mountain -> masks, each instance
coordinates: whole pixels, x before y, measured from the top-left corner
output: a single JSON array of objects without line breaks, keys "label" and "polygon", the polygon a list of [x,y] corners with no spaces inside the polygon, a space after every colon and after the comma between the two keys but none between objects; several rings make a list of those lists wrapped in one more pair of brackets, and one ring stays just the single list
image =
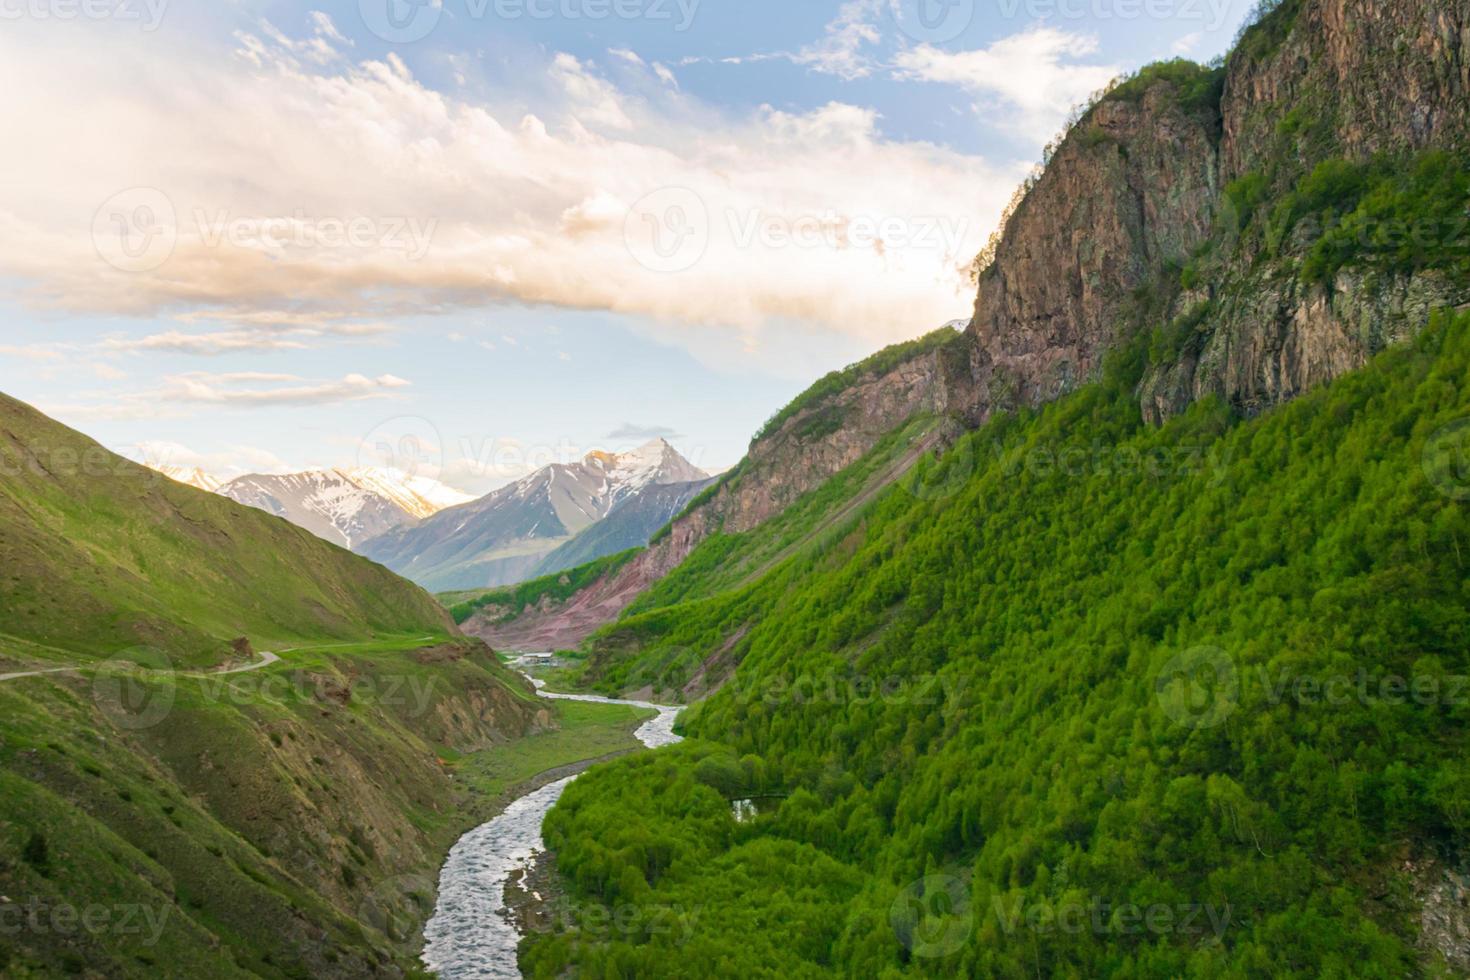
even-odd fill
[{"label": "mountain", "polygon": [[530,576],[547,556],[648,487],[695,482],[707,478],[664,440],[657,440],[627,454],[593,453],[573,464],[553,464],[476,501],[441,512],[413,526],[400,527],[361,545],[359,552],[436,591],[483,588],[519,581]]},{"label": "mountain", "polygon": [[345,478],[363,490],[370,491],[391,502],[411,516],[418,519],[430,517],[442,510],[473,501],[474,497],[445,485],[428,477],[410,475],[393,468],[354,468],[340,471]]},{"label": "mountain", "polygon": [[[725,561],[763,547],[777,520],[732,541],[712,537],[590,645],[591,673],[613,688],[704,698],[682,716],[685,744],[597,768],[570,786],[542,828],[572,903],[589,903],[588,923],[622,908],[629,920],[701,902],[706,911],[691,938],[575,927],[534,937],[520,958],[526,976],[597,975],[614,964],[636,964],[638,976],[677,977],[681,952],[695,946],[734,976],[1215,976],[1298,975],[1440,977],[1467,976],[1464,833],[1470,807],[1466,575],[1470,527],[1465,442],[1470,406],[1470,314],[1440,315],[1415,340],[1286,404],[1247,418],[1210,398],[1157,429],[1141,417],[1135,395],[1148,361],[1124,359],[1045,409],[998,416],[816,540],[748,579],[724,580]],[[731,801],[753,801],[737,830]]]},{"label": "mountain", "polygon": [[153,469],[167,477],[181,483],[208,492],[218,492],[225,482],[200,468],[159,464],[148,464]]},{"label": "mountain", "polygon": [[644,545],[714,481],[709,478],[692,482],[650,484],[625,497],[601,520],[591,525],[547,555],[534,571],[532,577],[545,576]]},{"label": "mountain", "polygon": [[313,471],[281,475],[246,475],[218,487],[217,492],[238,502],[279,516],[325,539],[352,549],[390,530],[415,523],[419,518],[430,516],[445,508],[473,499],[425,477],[410,477],[395,470],[364,469]]},{"label": "mountain", "polygon": [[[454,838],[482,819],[464,809],[465,792],[442,763],[552,725],[521,682],[481,643],[457,637],[443,609],[416,586],[289,523],[134,465],[16,400],[0,397],[0,797],[0,905],[43,924],[0,934],[0,976],[401,978],[419,969],[413,927],[431,906],[438,867]],[[49,917],[60,909],[88,910],[86,927]]]},{"label": "mountain", "polygon": [[241,635],[267,639],[364,635],[371,632],[447,628],[443,613],[426,595],[385,570],[321,542],[304,531],[216,495],[197,491],[117,456],[19,402],[0,395],[0,446],[8,465],[0,489],[0,561],[11,573],[0,578],[0,603],[5,610],[4,634],[93,656],[142,643],[206,659]]}]

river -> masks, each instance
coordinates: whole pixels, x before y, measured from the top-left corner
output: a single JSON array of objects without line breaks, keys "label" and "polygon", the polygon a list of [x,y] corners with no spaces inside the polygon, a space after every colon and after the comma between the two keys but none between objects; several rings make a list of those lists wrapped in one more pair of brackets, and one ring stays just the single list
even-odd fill
[{"label": "river", "polygon": [[[451,850],[440,874],[437,907],[424,929],[425,945],[421,960],[443,980],[503,980],[522,977],[517,964],[517,948],[522,937],[507,917],[503,889],[513,874],[528,867],[534,854],[545,849],[540,830],[546,815],[576,775],[551,783],[514,801],[500,815],[463,836]],[[543,691],[544,682],[531,679],[543,698],[629,705],[656,710],[659,714],[636,730],[635,736],[650,749],[682,740],[672,729],[680,708],[639,701],[611,699],[592,695],[559,694]]]}]

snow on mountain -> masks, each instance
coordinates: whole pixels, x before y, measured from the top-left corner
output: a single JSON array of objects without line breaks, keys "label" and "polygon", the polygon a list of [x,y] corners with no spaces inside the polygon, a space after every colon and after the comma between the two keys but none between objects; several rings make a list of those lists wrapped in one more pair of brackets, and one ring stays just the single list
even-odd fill
[{"label": "snow on mountain", "polygon": [[156,465],[150,464],[150,468],[175,481],[212,493],[217,492],[223,484],[221,480],[206,472],[202,468],[160,464]]},{"label": "snow on mountain", "polygon": [[708,478],[708,474],[693,465],[681,455],[665,439],[656,439],[634,450],[620,454],[590,453],[583,461],[584,465],[601,469],[606,478],[606,494],[609,498],[609,510],[625,497],[648,486],[701,481]]},{"label": "snow on mountain", "polygon": [[279,475],[252,474],[232,480],[217,491],[235,501],[278,515],[329,541],[353,548],[396,528],[412,524],[447,507],[474,499],[426,477],[413,477],[395,470],[361,468],[350,470],[338,469]]},{"label": "snow on mountain", "polygon": [[415,518],[427,518],[447,508],[470,502],[476,497],[454,489],[427,477],[410,475],[396,469],[358,468],[337,471],[356,486],[387,498]]},{"label": "snow on mountain", "polygon": [[652,487],[701,481],[709,478],[664,440],[657,440],[626,453],[593,452],[577,462],[552,464],[482,498],[411,525],[405,525],[364,544],[361,553],[426,586],[438,590],[507,584],[524,578],[552,551],[606,517],[623,503]]}]

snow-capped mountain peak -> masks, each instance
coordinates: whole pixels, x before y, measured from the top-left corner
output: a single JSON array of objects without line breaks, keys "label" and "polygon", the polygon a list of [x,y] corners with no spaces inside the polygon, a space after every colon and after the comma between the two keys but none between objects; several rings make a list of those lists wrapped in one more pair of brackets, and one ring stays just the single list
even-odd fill
[{"label": "snow-capped mountain peak", "polygon": [[600,469],[606,476],[608,492],[615,500],[648,486],[698,481],[707,478],[708,474],[694,466],[664,439],[658,438],[632,450],[620,453],[593,452],[584,460],[584,464]]},{"label": "snow-capped mountain peak", "polygon": [[448,508],[469,502],[475,498],[428,477],[412,475],[390,468],[357,468],[349,470],[337,470],[344,478],[362,489],[376,493],[390,500],[412,516],[422,519]]},{"label": "snow-capped mountain peak", "polygon": [[393,469],[358,468],[309,471],[278,475],[253,474],[229,481],[216,491],[234,500],[280,516],[327,540],[353,548],[392,529],[414,523],[441,510],[474,499],[428,478],[412,476]]}]

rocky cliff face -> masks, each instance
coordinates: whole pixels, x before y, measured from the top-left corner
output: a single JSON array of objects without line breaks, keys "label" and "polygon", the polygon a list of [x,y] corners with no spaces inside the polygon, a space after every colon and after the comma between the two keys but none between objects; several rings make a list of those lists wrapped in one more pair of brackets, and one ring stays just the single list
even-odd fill
[{"label": "rocky cliff face", "polygon": [[1100,103],[1063,143],[1038,182],[1007,224],[993,264],[981,274],[970,337],[975,396],[968,414],[978,424],[995,410],[1050,401],[1095,376],[1103,356],[1130,322],[1135,290],[1155,280],[1169,264],[1181,265],[1211,232],[1220,185],[1216,143],[1219,121],[1215,108],[1181,106],[1175,85],[1163,81],[1133,98],[1111,98]]},{"label": "rocky cliff face", "polygon": [[[1223,69],[1222,92],[1216,105],[1201,105],[1163,72],[1147,86],[1128,85],[1106,98],[1073,130],[1006,228],[993,264],[980,278],[972,337],[978,399],[970,414],[974,422],[1015,404],[1040,404],[1095,376],[1103,353],[1136,333],[1192,317],[1192,333],[1173,362],[1154,364],[1138,392],[1144,417],[1159,423],[1201,398],[1215,395],[1252,414],[1362,365],[1376,352],[1420,329],[1433,309],[1470,302],[1466,284],[1433,269],[1411,274],[1373,274],[1346,268],[1325,284],[1306,281],[1298,270],[1310,239],[1292,237],[1267,254],[1267,241],[1237,238],[1241,219],[1225,189],[1245,177],[1258,178],[1268,201],[1280,199],[1321,161],[1461,147],[1470,139],[1470,4],[1463,0],[1285,0],[1242,39]],[[1178,272],[1193,261],[1198,282],[1182,289]]]},{"label": "rocky cliff face", "polygon": [[1282,149],[1282,122],[1293,114],[1324,125],[1331,138],[1326,141],[1295,140],[1296,148],[1312,164],[1326,151],[1360,158],[1381,151],[1403,151],[1458,142],[1465,136],[1470,111],[1470,6],[1462,0],[1288,0],[1243,43],[1230,61],[1222,105],[1224,133],[1221,156],[1227,179],[1271,165]]}]

